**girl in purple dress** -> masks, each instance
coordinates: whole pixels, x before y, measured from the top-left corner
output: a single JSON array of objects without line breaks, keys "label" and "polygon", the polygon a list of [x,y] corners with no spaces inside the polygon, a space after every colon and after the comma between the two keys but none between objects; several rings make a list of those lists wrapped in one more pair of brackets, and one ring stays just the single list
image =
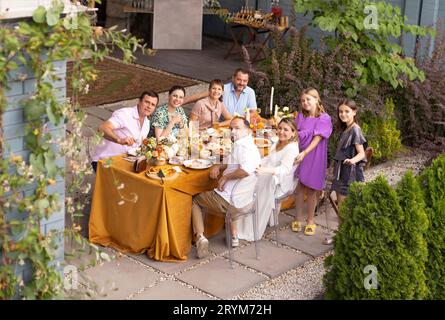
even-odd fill
[{"label": "girl in purple dress", "polygon": [[317,198],[317,192],[324,189],[327,170],[327,161],[328,139],[332,132],[333,128],[331,118],[325,111],[320,99],[319,94],[316,89],[310,88],[303,91],[301,98],[301,110],[296,119],[300,144],[300,153],[294,163],[299,165],[296,172],[299,181],[296,190],[295,202],[296,208],[296,220],[292,222],[292,231],[297,232],[302,230],[303,213],[304,195],[307,194],[307,204],[306,208],[307,218],[307,224],[304,231],[304,235],[314,235],[316,226],[314,222],[314,215]]}]

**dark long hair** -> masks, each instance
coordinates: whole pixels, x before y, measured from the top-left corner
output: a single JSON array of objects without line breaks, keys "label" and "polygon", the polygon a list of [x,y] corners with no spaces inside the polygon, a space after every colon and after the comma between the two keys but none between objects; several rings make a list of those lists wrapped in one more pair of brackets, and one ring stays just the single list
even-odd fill
[{"label": "dark long hair", "polygon": [[186,93],[185,88],[183,86],[177,85],[175,85],[171,87],[169,91],[169,95],[171,95],[174,91],[179,90],[183,91],[185,97]]},{"label": "dark long hair", "polygon": [[[355,101],[351,99],[343,99],[337,106],[337,130],[338,128],[339,132],[343,132],[347,127],[345,123],[342,121],[341,120],[339,116],[339,110],[340,106],[345,105],[352,109],[352,110],[357,112],[357,105]],[[354,118],[354,122],[358,124],[357,121],[358,116],[356,112],[356,114]]]}]

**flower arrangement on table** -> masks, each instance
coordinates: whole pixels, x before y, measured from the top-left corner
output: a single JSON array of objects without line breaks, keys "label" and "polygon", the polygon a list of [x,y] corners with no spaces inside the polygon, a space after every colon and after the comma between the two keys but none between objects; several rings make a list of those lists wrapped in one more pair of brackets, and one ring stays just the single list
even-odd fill
[{"label": "flower arrangement on table", "polygon": [[163,137],[158,140],[154,137],[146,138],[142,141],[142,144],[138,155],[144,156],[148,160],[154,159],[155,165],[161,165],[165,164],[168,159],[174,156],[177,152],[179,148],[176,138],[172,136],[167,137]]}]

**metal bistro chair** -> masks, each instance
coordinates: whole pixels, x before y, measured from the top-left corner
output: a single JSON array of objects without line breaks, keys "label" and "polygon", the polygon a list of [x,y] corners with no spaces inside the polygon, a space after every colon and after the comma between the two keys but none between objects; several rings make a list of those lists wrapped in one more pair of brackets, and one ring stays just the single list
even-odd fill
[{"label": "metal bistro chair", "polygon": [[[230,202],[230,206],[225,216],[226,241],[227,241],[229,252],[229,257],[231,268],[234,268],[233,260],[232,241],[231,227],[234,222],[239,219],[251,215],[253,224],[254,240],[255,243],[256,259],[259,259],[258,229],[257,226],[256,203],[256,183],[257,179],[256,175],[252,174],[247,177],[238,180],[235,184],[231,194]],[[252,191],[251,200],[248,204],[242,207],[237,207],[234,197],[238,194],[237,190],[240,190],[241,187],[250,187]]]},{"label": "metal bistro chair", "polygon": [[[277,247],[278,246],[279,234],[278,236],[279,226],[279,214],[281,210],[281,205],[283,200],[287,199],[287,198],[295,193],[295,189],[297,185],[298,181],[294,180],[294,184],[292,188],[288,192],[281,196],[275,198],[275,208],[273,213],[274,217],[274,225],[275,239],[277,243]],[[294,176],[297,166],[294,166],[292,170],[292,176]]]}]

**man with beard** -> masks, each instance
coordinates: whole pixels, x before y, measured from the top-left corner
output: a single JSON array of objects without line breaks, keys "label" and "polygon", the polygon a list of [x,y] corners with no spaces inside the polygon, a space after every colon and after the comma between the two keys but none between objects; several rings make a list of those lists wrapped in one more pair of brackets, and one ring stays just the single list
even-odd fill
[{"label": "man with beard", "polygon": [[[261,159],[259,151],[255,144],[249,128],[249,122],[241,117],[234,117],[230,124],[231,134],[234,141],[228,161],[223,164],[213,166],[210,171],[210,179],[218,179],[218,186],[213,190],[199,194],[193,198],[192,215],[193,233],[197,248],[197,254],[198,258],[202,258],[208,255],[209,242],[204,236],[204,225],[202,211],[202,207],[208,211],[220,212],[225,214],[230,206],[231,198],[236,203],[236,207],[241,208],[249,204],[252,199],[253,191],[255,187],[248,178],[244,180],[237,187],[236,193],[232,194],[235,185],[239,180],[255,174],[255,169],[260,165]],[[232,246],[238,246],[239,242],[236,231],[236,225],[232,223]]]},{"label": "man with beard", "polygon": [[[256,97],[254,90],[247,85],[249,80],[249,72],[239,67],[234,73],[232,77],[232,81],[224,85],[223,102],[229,112],[233,117],[236,114],[244,116],[246,107],[250,110],[250,114],[252,117],[257,108]],[[195,102],[208,96],[208,92],[203,92],[191,96],[185,99],[183,103],[184,104]]]}]

